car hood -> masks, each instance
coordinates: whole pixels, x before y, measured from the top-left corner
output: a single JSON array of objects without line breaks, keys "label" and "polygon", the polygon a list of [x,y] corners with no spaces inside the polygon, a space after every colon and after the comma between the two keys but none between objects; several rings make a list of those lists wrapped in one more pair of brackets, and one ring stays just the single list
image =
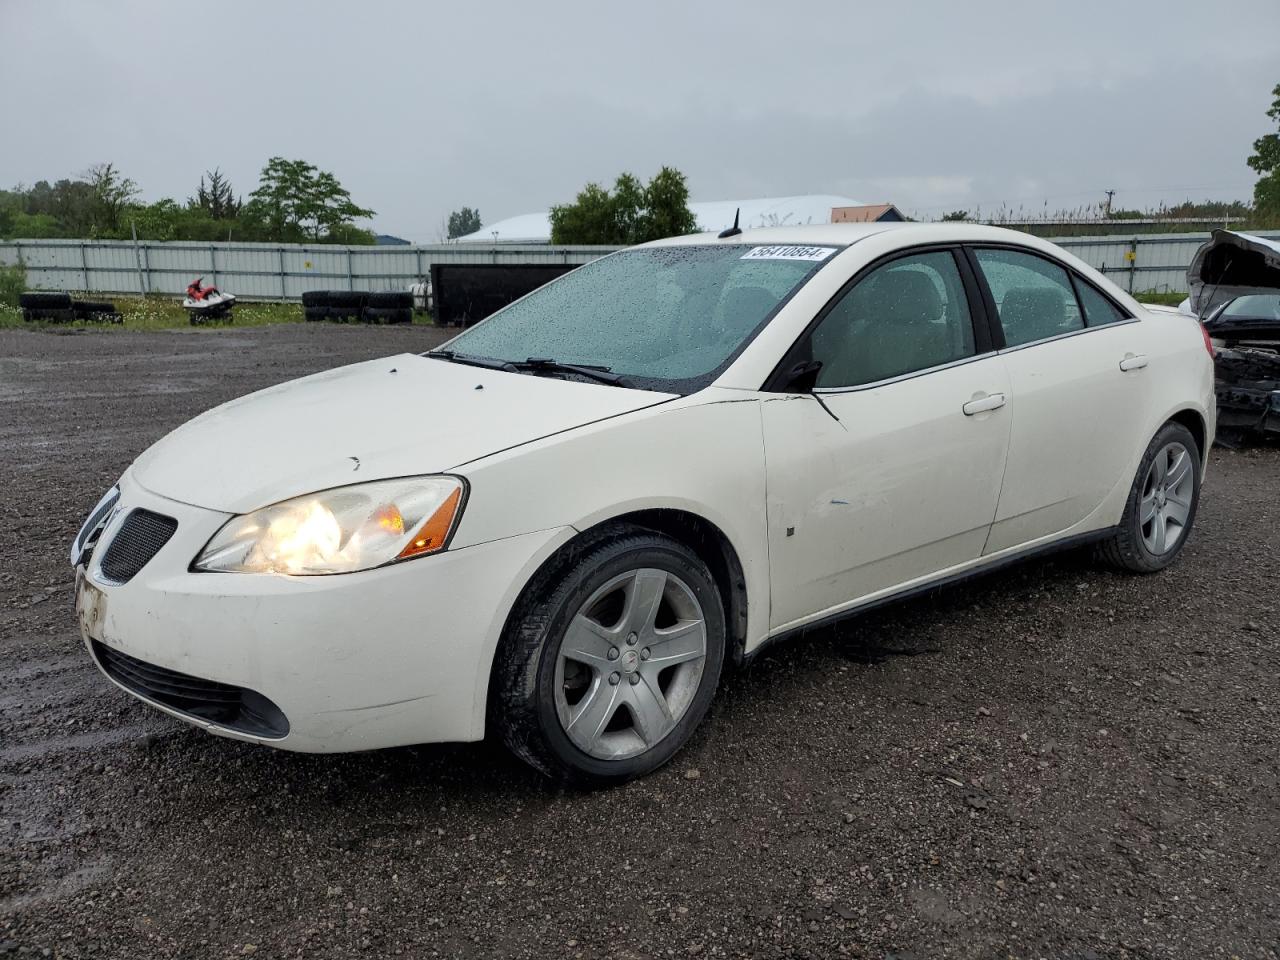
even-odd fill
[{"label": "car hood", "polygon": [[155,443],[132,466],[132,479],[156,494],[198,506],[239,514],[307,492],[365,481],[449,471],[477,458],[583,425],[667,401],[674,395],[479,368],[406,354],[340,368],[275,386],[227,403],[202,414]]},{"label": "car hood", "polygon": [[1210,240],[1199,247],[1187,272],[1190,311],[1197,317],[1207,318],[1216,306],[1241,296],[1280,292],[1280,239],[1263,237],[1227,230],[1214,230]]}]

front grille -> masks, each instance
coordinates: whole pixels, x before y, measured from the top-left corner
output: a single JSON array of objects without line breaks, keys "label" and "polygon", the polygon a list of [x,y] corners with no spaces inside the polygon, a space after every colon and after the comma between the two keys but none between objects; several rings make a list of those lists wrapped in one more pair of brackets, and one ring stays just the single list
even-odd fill
[{"label": "front grille", "polygon": [[242,687],[199,678],[142,661],[93,640],[92,645],[93,654],[106,674],[127,689],[188,716],[247,734],[275,738],[285,737],[289,730],[287,718],[275,704],[260,694]]},{"label": "front grille", "polygon": [[139,507],[129,514],[112,540],[103,558],[100,569],[105,578],[119,584],[126,583],[141,570],[172,536],[177,526],[177,520]]}]

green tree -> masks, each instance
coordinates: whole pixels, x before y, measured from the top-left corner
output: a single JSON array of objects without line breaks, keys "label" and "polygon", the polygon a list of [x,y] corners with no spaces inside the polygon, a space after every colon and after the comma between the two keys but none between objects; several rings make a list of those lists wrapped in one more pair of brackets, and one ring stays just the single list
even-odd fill
[{"label": "green tree", "polygon": [[[1271,132],[1254,141],[1254,153],[1247,160],[1249,166],[1261,175],[1254,189],[1254,205],[1256,214],[1261,218],[1270,219],[1280,218],[1280,132]],[[1266,115],[1280,127],[1280,83],[1272,91],[1274,100]]]},{"label": "green tree", "polygon": [[62,226],[51,214],[29,214],[24,212],[15,215],[7,236],[20,239],[37,239],[60,238],[68,235]]},{"label": "green tree", "polygon": [[18,189],[24,196],[24,213],[34,219],[31,223],[52,224],[51,231],[37,234],[22,233],[15,224],[15,236],[58,236],[85,237],[94,233],[96,201],[91,185],[83,180],[70,180],[64,178],[51,185],[48,181],[39,181],[27,190]]},{"label": "green tree", "polygon": [[296,242],[304,240],[338,242],[335,238],[354,226],[354,220],[374,216],[374,211],[358,206],[332,173],[320,170],[305,161],[272,157],[263,169],[258,187],[252,192],[241,213],[255,231],[282,242]]},{"label": "green tree", "polygon": [[628,172],[617,178],[612,192],[594,183],[588,184],[578,195],[573,203],[555,206],[550,211],[552,243],[626,245],[692,233],[697,229],[696,220],[688,208],[688,194],[685,178],[678,170],[665,166],[645,185]]},{"label": "green tree", "polygon": [[685,176],[674,168],[664,166],[650,181],[644,192],[645,213],[640,222],[638,236],[632,242],[639,243],[671,236],[687,235],[697,231],[696,219],[688,207],[688,191]]},{"label": "green tree", "polygon": [[89,168],[81,178],[90,188],[93,200],[93,213],[92,234],[97,235],[115,233],[122,229],[122,214],[137,198],[139,191],[135,182],[123,176],[113,163],[101,163]]},{"label": "green tree", "polygon": [[139,237],[146,240],[163,241],[190,238],[180,235],[179,225],[184,211],[173,199],[164,199],[148,205],[137,204],[129,210],[129,218],[136,227]]},{"label": "green tree", "polygon": [[551,242],[559,244],[583,243],[588,244],[617,244],[614,206],[613,199],[607,190],[594,183],[589,183],[578,195],[574,203],[551,207],[549,215],[551,230]]},{"label": "green tree", "polygon": [[0,237],[6,238],[14,236],[13,229],[16,218],[24,213],[24,194],[16,187],[14,190],[0,190]]},{"label": "green tree", "polygon": [[961,222],[970,220],[970,215],[968,210],[956,210],[945,214],[941,219],[944,222]]},{"label": "green tree", "polygon": [[450,213],[447,223],[447,239],[455,239],[462,236],[473,233],[481,229],[482,223],[479,210],[465,206],[459,210]]},{"label": "green tree", "polygon": [[[188,198],[188,207],[202,210],[210,220],[235,220],[241,210],[241,202],[235,195],[231,184],[221,173],[219,168],[215,167],[212,171],[208,171],[201,178],[196,197]],[[209,179],[206,188],[206,175]]]}]

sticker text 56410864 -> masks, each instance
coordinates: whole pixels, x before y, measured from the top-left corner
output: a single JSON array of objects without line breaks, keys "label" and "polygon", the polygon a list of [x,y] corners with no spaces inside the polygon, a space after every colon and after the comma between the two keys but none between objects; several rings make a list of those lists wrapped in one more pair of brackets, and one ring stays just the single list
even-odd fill
[{"label": "sticker text 56410864", "polygon": [[835,252],[835,248],[815,246],[785,245],[755,246],[740,259],[763,259],[784,260],[823,261]]}]

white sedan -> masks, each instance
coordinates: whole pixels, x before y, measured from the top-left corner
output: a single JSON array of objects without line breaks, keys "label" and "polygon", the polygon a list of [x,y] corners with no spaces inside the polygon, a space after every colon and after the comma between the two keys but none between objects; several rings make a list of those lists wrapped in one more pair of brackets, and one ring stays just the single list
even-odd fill
[{"label": "white sedan", "polygon": [[360,363],[286,383],[211,409],[140,455],[88,518],[73,547],[79,620],[90,656],[112,682],[151,705],[213,733],[297,751],[344,751],[499,735],[521,757],[551,777],[583,785],[615,783],[652,771],[672,757],[705,716],[723,671],[795,631],[1046,550],[1093,541],[1104,561],[1134,572],[1155,572],[1177,557],[1191,531],[1215,420],[1212,358],[1202,327],[1189,316],[1150,313],[1090,267],[1046,241],[1006,230],[959,224],[779,228],[671,239],[609,255],[548,284],[432,352]]}]

